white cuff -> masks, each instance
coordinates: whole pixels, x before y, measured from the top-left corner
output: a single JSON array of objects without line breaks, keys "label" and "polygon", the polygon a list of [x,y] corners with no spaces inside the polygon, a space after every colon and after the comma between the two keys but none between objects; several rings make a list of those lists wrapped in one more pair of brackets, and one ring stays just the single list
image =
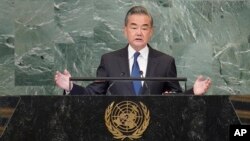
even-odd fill
[{"label": "white cuff", "polygon": [[73,82],[71,82],[71,88],[70,86],[71,89],[69,91],[65,90],[65,94],[68,95],[70,94],[70,92],[73,88]]}]

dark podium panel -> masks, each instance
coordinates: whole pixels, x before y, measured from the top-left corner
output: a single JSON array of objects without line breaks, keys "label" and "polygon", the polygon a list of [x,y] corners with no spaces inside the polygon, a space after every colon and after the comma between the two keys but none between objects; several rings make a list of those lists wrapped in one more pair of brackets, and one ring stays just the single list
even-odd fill
[{"label": "dark podium panel", "polygon": [[[128,101],[136,103],[143,103],[147,108],[150,113],[150,120],[148,126],[145,131],[139,139],[134,139],[137,141],[229,141],[229,125],[234,124],[240,124],[228,96],[142,96],[144,97],[136,96],[125,97],[109,96],[20,96],[17,107],[4,132],[1,138],[1,141],[117,141],[105,125],[105,110],[109,107],[112,102],[117,103],[124,101]],[[124,138],[125,141],[130,140],[129,138]]]}]

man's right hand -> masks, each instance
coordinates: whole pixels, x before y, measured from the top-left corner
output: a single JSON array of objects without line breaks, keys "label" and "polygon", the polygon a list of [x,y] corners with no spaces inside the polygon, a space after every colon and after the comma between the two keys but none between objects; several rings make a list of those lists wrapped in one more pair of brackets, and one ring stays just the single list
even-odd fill
[{"label": "man's right hand", "polygon": [[[66,91],[70,91],[70,87],[71,89],[72,87],[72,83],[70,84],[69,78],[71,77],[71,74],[65,69],[63,73],[62,73],[58,71],[56,72],[55,77],[54,79],[57,86],[65,90]],[[71,87],[69,86],[71,85]]]}]

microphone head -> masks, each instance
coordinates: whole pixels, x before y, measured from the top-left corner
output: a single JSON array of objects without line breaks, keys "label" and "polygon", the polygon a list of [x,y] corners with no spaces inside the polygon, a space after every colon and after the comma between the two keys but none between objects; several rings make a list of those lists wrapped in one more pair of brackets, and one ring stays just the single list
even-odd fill
[{"label": "microphone head", "polygon": [[138,72],[142,75],[143,75],[143,71],[141,70]]},{"label": "microphone head", "polygon": [[124,76],[125,74],[125,72],[121,72],[120,75],[120,76]]},{"label": "microphone head", "polygon": [[[115,81],[111,81],[111,82],[108,87],[106,92],[108,96],[109,95],[113,95],[112,94],[110,90],[112,86],[117,82]],[[121,72],[119,77],[121,77],[125,75],[125,72]]]}]

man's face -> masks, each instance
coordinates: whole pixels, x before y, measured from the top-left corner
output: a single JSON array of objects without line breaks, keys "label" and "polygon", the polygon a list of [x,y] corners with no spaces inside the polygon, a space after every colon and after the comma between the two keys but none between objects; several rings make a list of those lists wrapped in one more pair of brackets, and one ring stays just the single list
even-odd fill
[{"label": "man's face", "polygon": [[128,18],[128,22],[126,26],[124,28],[124,34],[127,39],[129,44],[136,50],[138,51],[146,46],[150,39],[153,33],[153,28],[151,24],[151,19],[149,16],[141,14],[133,14],[135,15],[130,15]]}]

